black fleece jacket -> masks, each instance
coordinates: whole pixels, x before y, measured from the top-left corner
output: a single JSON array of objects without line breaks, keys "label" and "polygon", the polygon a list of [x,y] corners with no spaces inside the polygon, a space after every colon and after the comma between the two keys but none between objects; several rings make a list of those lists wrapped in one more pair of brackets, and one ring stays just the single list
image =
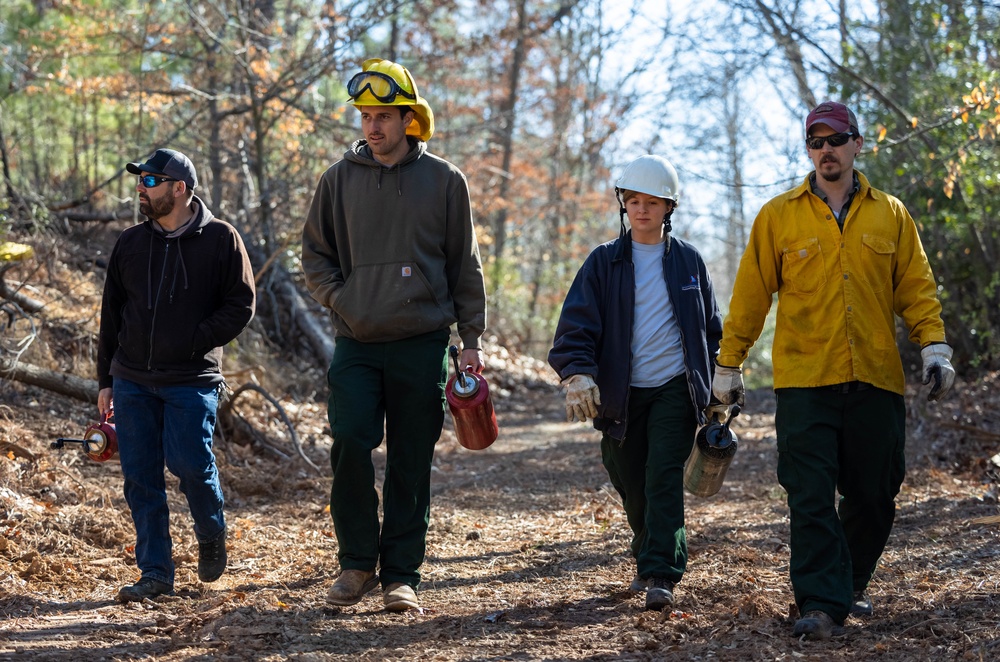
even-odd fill
[{"label": "black fleece jacket", "polygon": [[97,366],[99,388],[111,387],[115,376],[149,386],[205,386],[221,383],[222,347],[237,337],[252,319],[255,309],[255,287],[251,265],[239,233],[229,224],[214,218],[202,201],[195,195],[196,215],[182,236],[169,238],[149,220],[122,231],[111,253],[103,296]]}]

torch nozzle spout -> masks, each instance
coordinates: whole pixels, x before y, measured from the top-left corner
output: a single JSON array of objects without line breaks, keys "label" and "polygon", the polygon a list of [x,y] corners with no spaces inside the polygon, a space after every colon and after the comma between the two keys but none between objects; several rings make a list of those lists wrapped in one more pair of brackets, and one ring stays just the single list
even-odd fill
[{"label": "torch nozzle spout", "polygon": [[455,345],[451,345],[449,349],[449,354],[453,361],[456,373],[456,379],[460,384],[463,389],[467,388],[465,372],[461,370],[459,360],[459,348]]}]

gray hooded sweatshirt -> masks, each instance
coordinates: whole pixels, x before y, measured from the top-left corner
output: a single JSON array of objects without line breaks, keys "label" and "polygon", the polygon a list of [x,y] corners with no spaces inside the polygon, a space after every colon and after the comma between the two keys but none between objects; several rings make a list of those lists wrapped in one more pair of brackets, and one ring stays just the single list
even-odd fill
[{"label": "gray hooded sweatshirt", "polygon": [[336,334],[365,342],[389,342],[447,328],[456,323],[464,348],[478,348],[486,323],[486,296],[480,256],[473,223],[468,185],[463,173],[454,165],[426,151],[426,143],[408,137],[412,149],[405,158],[389,168],[375,160],[365,140],[360,140],[321,176],[303,231],[302,263],[308,289],[313,298],[330,310]]}]

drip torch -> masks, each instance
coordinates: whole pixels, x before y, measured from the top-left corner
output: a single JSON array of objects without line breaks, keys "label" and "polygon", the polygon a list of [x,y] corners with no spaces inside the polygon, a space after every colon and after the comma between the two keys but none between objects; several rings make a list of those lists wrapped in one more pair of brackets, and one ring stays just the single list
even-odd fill
[{"label": "drip torch", "polygon": [[463,371],[459,364],[459,351],[457,346],[453,345],[448,350],[454,365],[456,374],[449,379],[446,386],[446,399],[454,421],[456,434],[460,444],[467,449],[476,450],[485,449],[497,439],[499,430],[488,384],[485,378],[471,370]]},{"label": "drip torch", "polygon": [[50,447],[54,449],[61,449],[68,443],[78,443],[82,445],[82,450],[92,459],[98,462],[104,462],[117,455],[118,449],[113,409],[109,409],[102,417],[100,422],[91,424],[86,430],[83,439],[59,438],[50,443]]},{"label": "drip torch", "polygon": [[730,430],[731,421],[741,412],[739,405],[733,405],[724,424],[716,420],[705,426],[698,432],[692,451],[686,463],[684,473],[684,486],[691,493],[697,496],[706,497],[714,495],[720,490],[738,447],[738,436]]}]

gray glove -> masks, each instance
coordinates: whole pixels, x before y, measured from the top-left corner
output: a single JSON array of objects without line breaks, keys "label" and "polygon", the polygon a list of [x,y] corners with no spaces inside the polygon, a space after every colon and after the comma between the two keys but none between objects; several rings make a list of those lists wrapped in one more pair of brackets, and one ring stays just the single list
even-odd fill
[{"label": "gray glove", "polygon": [[712,393],[719,402],[726,405],[737,404],[743,407],[745,392],[741,368],[732,368],[716,364],[712,387]]},{"label": "gray glove", "polygon": [[928,401],[935,401],[944,397],[952,388],[955,377],[955,370],[950,362],[953,352],[952,348],[944,343],[936,343],[925,346],[921,351],[921,356],[923,360],[922,381],[923,385],[934,382],[927,397]]},{"label": "gray glove", "polygon": [[563,383],[566,387],[566,407],[567,421],[572,422],[576,420],[586,422],[588,418],[594,419],[597,415],[597,406],[601,404],[599,389],[590,375],[584,374],[576,374],[567,378]]}]

